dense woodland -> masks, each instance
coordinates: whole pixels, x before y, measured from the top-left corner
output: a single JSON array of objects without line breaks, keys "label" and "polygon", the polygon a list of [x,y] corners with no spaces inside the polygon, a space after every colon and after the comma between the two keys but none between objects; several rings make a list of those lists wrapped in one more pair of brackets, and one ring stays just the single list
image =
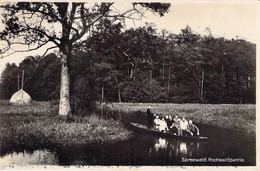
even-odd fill
[{"label": "dense woodland", "polygon": [[[180,33],[176,34],[163,30],[159,30],[152,24],[147,24],[143,27],[127,29],[119,22],[116,23],[105,19],[95,25],[95,29],[91,29],[91,36],[86,40],[74,45],[72,53],[73,56],[70,62],[71,92],[71,100],[72,108],[79,109],[86,107],[92,108],[92,105],[84,105],[96,101],[133,102],[154,102],[177,103],[211,103],[216,104],[221,103],[255,103],[256,85],[256,45],[245,40],[238,38],[229,40],[222,37],[214,37],[208,28],[205,35],[194,33],[190,27],[183,28]],[[60,76],[60,58],[56,53],[52,53],[43,57],[37,56],[29,56],[21,62],[19,66],[12,64],[7,64],[5,69],[1,76],[0,91],[0,97],[4,99],[9,99],[13,93],[17,91],[18,87],[18,73],[21,79],[21,71],[25,70],[25,82],[24,90],[30,94],[33,100],[59,100]]]}]

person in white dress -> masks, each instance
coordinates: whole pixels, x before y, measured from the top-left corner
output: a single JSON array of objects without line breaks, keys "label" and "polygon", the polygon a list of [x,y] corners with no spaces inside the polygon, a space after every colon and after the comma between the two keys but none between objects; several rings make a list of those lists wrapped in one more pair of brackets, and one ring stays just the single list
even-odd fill
[{"label": "person in white dress", "polygon": [[154,129],[159,131],[162,132],[166,132],[167,130],[167,124],[165,120],[164,119],[163,117],[161,120],[157,114],[154,121]]},{"label": "person in white dress", "polygon": [[155,130],[159,130],[160,122],[159,116],[157,115],[155,115],[154,124],[154,128]]},{"label": "person in white dress", "polygon": [[164,118],[163,117],[160,121],[159,131],[162,132],[166,132],[167,130],[167,124]]},{"label": "person in white dress", "polygon": [[180,121],[180,125],[181,133],[180,131],[181,135],[186,135],[187,134],[188,126],[188,122],[183,116],[182,119]]}]

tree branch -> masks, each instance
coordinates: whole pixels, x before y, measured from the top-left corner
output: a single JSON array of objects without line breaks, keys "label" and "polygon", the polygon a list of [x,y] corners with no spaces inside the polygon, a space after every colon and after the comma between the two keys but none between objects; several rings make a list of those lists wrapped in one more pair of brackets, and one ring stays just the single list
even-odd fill
[{"label": "tree branch", "polygon": [[[2,8],[6,9],[20,11],[18,10],[23,10],[31,12],[33,12],[32,15],[35,13],[39,13],[43,15],[48,16],[53,18],[54,16],[53,16],[49,13],[47,13],[43,11],[39,10],[40,8],[39,6],[37,9],[29,8],[31,7],[25,8],[21,8],[13,6],[1,5],[0,8]],[[56,16],[55,17],[56,20],[57,18],[57,21],[62,22],[62,20]]]},{"label": "tree branch", "polygon": [[114,3],[109,3],[107,7],[106,8],[102,13],[99,13],[99,15],[101,15],[88,24],[86,24],[86,17],[84,13],[84,3],[81,4],[80,15],[81,21],[83,29],[82,29],[80,33],[77,34],[77,33],[73,35],[73,36],[70,40],[70,42],[74,42],[78,40],[83,37],[87,30],[89,28],[104,16],[105,16],[105,15],[109,10],[110,6],[114,5],[112,4]]},{"label": "tree branch", "polygon": [[58,46],[53,46],[48,48],[47,48],[43,55],[42,56],[42,57],[46,55],[47,54],[49,50],[56,48],[58,48]]},{"label": "tree branch", "polygon": [[38,32],[43,34],[44,35],[50,40],[48,41],[51,41],[57,45],[57,46],[61,45],[54,39],[60,40],[60,39],[56,37],[52,37],[50,36],[44,31],[37,28],[30,28],[28,29],[34,30]]},{"label": "tree branch", "polygon": [[[17,50],[7,55],[2,56],[0,57],[1,59],[7,57],[16,53],[28,52],[36,50],[42,47],[48,43],[49,42],[46,42],[40,45],[35,48],[30,49],[26,50]],[[10,44],[9,48],[9,50],[11,46]]]}]

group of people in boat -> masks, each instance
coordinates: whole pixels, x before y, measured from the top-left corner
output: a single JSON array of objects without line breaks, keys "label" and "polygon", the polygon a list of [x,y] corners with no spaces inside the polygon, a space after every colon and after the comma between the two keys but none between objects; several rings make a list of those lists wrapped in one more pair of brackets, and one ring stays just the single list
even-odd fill
[{"label": "group of people in boat", "polygon": [[177,114],[173,115],[175,116],[169,115],[167,115],[163,116],[163,117],[153,113],[151,109],[151,106],[149,106],[147,110],[147,126],[149,129],[153,129],[157,130],[161,132],[165,132],[170,133],[177,135],[194,136],[199,136],[199,130],[197,126],[193,124],[192,120],[186,120],[185,117],[181,117]]}]

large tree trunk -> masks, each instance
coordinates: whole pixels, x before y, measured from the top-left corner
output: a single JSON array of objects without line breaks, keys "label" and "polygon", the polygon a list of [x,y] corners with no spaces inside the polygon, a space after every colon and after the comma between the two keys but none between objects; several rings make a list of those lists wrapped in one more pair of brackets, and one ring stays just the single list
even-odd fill
[{"label": "large tree trunk", "polygon": [[69,67],[70,49],[67,47],[61,54],[61,79],[60,96],[59,111],[59,115],[68,115],[71,113],[70,102],[70,84]]}]

